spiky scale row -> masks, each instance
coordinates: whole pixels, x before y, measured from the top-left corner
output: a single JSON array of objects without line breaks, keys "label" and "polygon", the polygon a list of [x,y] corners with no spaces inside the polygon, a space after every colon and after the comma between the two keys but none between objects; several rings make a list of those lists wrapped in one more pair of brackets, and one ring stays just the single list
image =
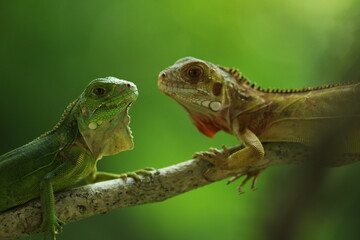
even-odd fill
[{"label": "spiky scale row", "polygon": [[243,78],[241,71],[240,73],[238,69],[234,68],[228,68],[220,66],[218,66],[218,67],[226,72],[227,72],[231,75],[236,79],[238,80]]},{"label": "spiky scale row", "polygon": [[230,68],[229,67],[228,72],[236,78],[240,78],[242,75],[240,71],[239,73],[239,70],[235,68]]},{"label": "spiky scale row", "polygon": [[50,130],[41,135],[37,138],[34,140],[47,136],[55,131],[60,128],[60,127],[63,123],[66,118],[70,115],[70,112],[76,104],[77,102],[77,100],[71,102],[67,107],[63,113],[58,123]]},{"label": "spiky scale row", "polygon": [[250,80],[243,76],[241,72],[237,71],[239,70],[235,68],[228,68],[219,66],[220,68],[228,73],[234,78],[236,79],[239,84],[246,84],[252,88],[259,91],[267,93],[286,93],[284,94],[299,93],[313,91],[336,87],[340,86],[349,85],[353,83],[351,82],[344,82],[340,83],[323,85],[312,87],[303,88],[297,89],[264,89],[260,86],[256,86],[256,83],[251,83]]}]

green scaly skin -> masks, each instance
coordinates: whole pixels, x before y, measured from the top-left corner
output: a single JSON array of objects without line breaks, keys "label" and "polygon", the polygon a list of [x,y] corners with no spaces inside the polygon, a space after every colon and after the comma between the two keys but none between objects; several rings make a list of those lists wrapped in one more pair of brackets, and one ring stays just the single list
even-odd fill
[{"label": "green scaly skin", "polygon": [[[264,90],[252,84],[239,72],[235,69],[218,66],[209,62],[190,57],[186,57],[180,60],[160,73],[158,80],[158,85],[161,91],[175,100],[186,110],[198,130],[207,136],[213,137],[220,129],[235,136],[242,142],[245,148],[231,154],[225,146],[223,153],[213,148],[208,152],[195,153],[195,157],[201,157],[214,164],[214,169],[230,170],[249,167],[256,167],[265,164],[263,142],[294,142],[312,146],[321,141],[321,133],[333,131],[334,127],[342,121],[346,121],[353,125],[348,128],[352,131],[344,133],[344,138],[338,142],[338,149],[340,153],[360,155],[360,83],[348,83],[301,89],[273,90]],[[253,178],[252,188],[255,188],[255,182],[261,170],[253,172],[248,172],[246,178],[239,187],[239,191],[249,179]],[[204,176],[210,176],[214,171],[210,169]],[[339,160],[331,165],[340,165],[344,163]],[[241,176],[240,174],[228,182],[233,181]]]},{"label": "green scaly skin", "polygon": [[[25,145],[0,156],[0,212],[21,204],[40,196],[42,207],[42,225],[40,231],[45,232],[44,239],[55,239],[55,234],[60,233],[64,223],[56,217],[54,207],[54,192],[70,187],[79,181],[84,179],[87,183],[91,183],[129,176],[125,174],[115,174],[97,171],[96,164],[102,157],[133,149],[133,139],[129,126],[130,118],[127,111],[138,96],[138,90],[133,83],[112,77],[94,79],[86,88],[84,92],[73,102],[66,109],[59,123],[51,130]],[[137,174],[130,174],[131,177]]]}]

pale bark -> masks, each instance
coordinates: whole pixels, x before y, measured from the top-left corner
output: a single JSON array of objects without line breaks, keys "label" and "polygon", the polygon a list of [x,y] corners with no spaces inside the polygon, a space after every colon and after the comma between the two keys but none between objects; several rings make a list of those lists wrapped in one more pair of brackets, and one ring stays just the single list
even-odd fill
[{"label": "pale bark", "polygon": [[[56,212],[58,217],[67,223],[100,213],[105,213],[114,209],[125,208],[137,205],[162,201],[180,194],[206,185],[213,182],[204,178],[203,174],[207,169],[211,168],[211,164],[205,161],[198,159],[193,159],[175,165],[164,168],[158,170],[158,174],[154,175],[151,179],[144,177],[141,182],[136,182],[130,177],[126,183],[121,179],[113,180],[84,186],[60,192],[55,194]],[[16,239],[28,235],[39,227],[41,219],[41,208],[39,200],[33,200],[21,206],[9,210],[0,214],[0,239],[4,240],[9,239]],[[296,163],[305,162],[311,160],[311,151],[307,148],[299,144],[285,143],[269,143],[264,145],[266,154],[265,157],[268,161],[268,163],[256,169],[266,168],[270,166],[289,163]],[[329,165],[343,165],[360,160],[360,155],[343,155],[334,162],[334,164],[326,163]],[[236,172],[224,171],[215,171],[211,179],[215,181],[223,179],[241,172],[247,171],[250,169],[240,169]]]}]

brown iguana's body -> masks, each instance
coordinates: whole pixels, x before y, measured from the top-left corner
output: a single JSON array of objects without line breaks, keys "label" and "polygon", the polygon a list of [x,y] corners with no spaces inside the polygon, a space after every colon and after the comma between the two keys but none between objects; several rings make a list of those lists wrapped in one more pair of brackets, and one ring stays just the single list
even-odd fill
[{"label": "brown iguana's body", "polygon": [[236,70],[220,67],[208,62],[192,58],[182,58],[172,66],[163,71],[159,76],[159,88],[166,94],[172,97],[185,108],[199,131],[210,137],[214,136],[217,131],[222,130],[234,135],[245,145],[244,149],[227,156],[220,156],[219,152],[214,151],[213,155],[205,154],[200,155],[213,163],[216,168],[230,169],[261,165],[265,163],[263,158],[264,152],[261,142],[295,142],[310,145],[315,144],[321,140],[322,134],[345,121],[347,124],[351,124],[351,133],[344,134],[344,139],[339,140],[339,152],[360,154],[360,83],[353,83],[323,86],[319,87],[295,90],[263,90],[253,85]]},{"label": "brown iguana's body", "polygon": [[[253,91],[264,99],[264,103],[260,105],[259,109],[252,111],[240,113],[244,106],[241,104],[229,109],[229,115],[231,119],[238,119],[239,130],[248,128],[263,142],[277,142],[281,141],[290,142],[295,142],[307,144],[311,144],[316,138],[315,134],[319,134],[322,127],[327,126],[331,121],[335,121],[349,114],[351,110],[351,117],[357,117],[357,126],[360,127],[360,107],[356,108],[349,103],[355,103],[355,99],[360,95],[360,83],[355,84],[347,84],[316,90],[303,90],[303,92],[293,92],[283,93],[265,92],[253,89],[249,86],[243,85],[248,87],[248,91]],[[221,129],[231,133],[229,130],[229,124],[222,124]],[[213,124],[216,126],[223,121],[215,120]],[[360,144],[360,135],[358,135],[356,143]],[[236,113],[233,117],[232,110]],[[354,149],[348,149],[352,153]]]}]

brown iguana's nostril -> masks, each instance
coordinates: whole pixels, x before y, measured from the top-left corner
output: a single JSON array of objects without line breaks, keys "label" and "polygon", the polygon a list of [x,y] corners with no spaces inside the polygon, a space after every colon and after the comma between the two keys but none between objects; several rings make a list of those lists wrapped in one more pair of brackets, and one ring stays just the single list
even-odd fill
[{"label": "brown iguana's nostril", "polygon": [[160,73],[159,77],[163,79],[166,78],[167,75],[164,71]]}]

